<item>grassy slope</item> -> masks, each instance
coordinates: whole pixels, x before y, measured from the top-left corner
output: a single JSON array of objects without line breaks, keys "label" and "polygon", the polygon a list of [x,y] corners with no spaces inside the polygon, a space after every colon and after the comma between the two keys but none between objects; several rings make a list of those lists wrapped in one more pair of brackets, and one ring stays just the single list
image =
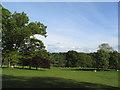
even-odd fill
[{"label": "grassy slope", "polygon": [[[100,71],[96,72],[92,71],[79,71],[79,69],[75,68],[74,69],[62,68],[43,69],[36,70],[16,69],[12,69],[4,68],[2,72],[3,76],[3,87],[34,87],[75,87],[73,88],[78,87],[88,88],[101,87],[101,88],[108,87],[112,87],[110,86],[117,87],[118,85],[118,72],[114,71]],[[34,83],[31,83],[32,82]]]}]

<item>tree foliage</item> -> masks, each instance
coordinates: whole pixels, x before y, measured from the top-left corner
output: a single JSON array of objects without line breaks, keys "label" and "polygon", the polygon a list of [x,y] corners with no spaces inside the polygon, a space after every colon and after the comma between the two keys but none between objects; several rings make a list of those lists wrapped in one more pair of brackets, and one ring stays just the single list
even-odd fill
[{"label": "tree foliage", "polygon": [[118,69],[119,67],[119,61],[118,56],[119,58],[119,53],[116,51],[114,51],[110,53],[109,63],[109,67],[113,69]]},{"label": "tree foliage", "polygon": [[110,57],[109,53],[102,49],[100,50],[98,50],[97,53],[97,67],[103,69],[104,70],[108,69],[109,63],[109,57]]},{"label": "tree foliage", "polygon": [[50,61],[47,59],[43,58],[39,56],[36,56],[31,59],[29,65],[31,69],[31,65],[32,67],[36,67],[37,70],[38,67],[43,68],[49,68],[50,70]]},{"label": "tree foliage", "polygon": [[50,58],[50,60],[53,66],[60,67],[64,67],[66,62],[65,57],[66,59],[65,53],[51,53]]},{"label": "tree foliage", "polygon": [[7,50],[7,51],[2,54],[6,57],[4,58],[3,56],[3,63],[6,63],[8,66],[9,67],[12,65],[13,66],[18,64],[19,63],[19,59],[23,57],[18,53],[20,52],[15,51],[11,51]]},{"label": "tree foliage", "polygon": [[78,57],[77,66],[80,67],[91,67],[92,65],[92,60],[91,56],[86,54],[87,53],[79,53]]},{"label": "tree foliage", "polygon": [[112,52],[113,50],[113,48],[108,45],[110,44],[106,43],[101,43],[103,44],[99,45],[99,47],[101,50],[105,50],[107,52]]},{"label": "tree foliage", "polygon": [[[43,24],[39,22],[30,22],[29,24],[29,17],[25,14],[27,13],[21,12],[23,13],[18,13],[16,12],[12,14],[10,11],[3,7],[2,8],[2,30],[3,28],[2,33],[2,42],[3,46],[2,44],[3,51],[4,55],[3,53],[3,58],[7,58],[3,60],[10,59],[16,56],[16,58],[17,58],[18,55],[12,53],[15,52],[20,52],[22,56],[22,59],[29,60],[30,59],[36,55],[37,53],[43,49],[45,49],[45,47],[42,41],[35,38],[34,35],[36,34],[41,35],[45,37],[47,36],[46,33],[47,35],[46,28],[48,27]],[[18,59],[15,59],[14,59],[14,63],[16,61],[17,63]],[[10,60],[8,60],[11,65],[12,61]],[[9,53],[7,53],[5,52],[9,51]],[[9,55],[9,59],[8,57]],[[24,60],[20,60],[22,61]]]},{"label": "tree foliage", "polygon": [[75,67],[76,65],[77,60],[78,62],[78,53],[76,51],[70,50],[72,51],[68,51],[66,55],[66,66],[69,67]]}]

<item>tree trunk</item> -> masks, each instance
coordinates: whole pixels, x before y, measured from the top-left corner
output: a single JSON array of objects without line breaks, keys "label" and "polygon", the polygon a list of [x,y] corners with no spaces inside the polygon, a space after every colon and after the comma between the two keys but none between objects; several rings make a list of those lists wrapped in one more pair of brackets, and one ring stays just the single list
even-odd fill
[{"label": "tree trunk", "polygon": [[36,66],[36,71],[38,69]]},{"label": "tree trunk", "polygon": [[24,66],[22,66],[22,69],[24,69]]},{"label": "tree trunk", "polygon": [[31,66],[29,66],[29,69],[31,69]]},{"label": "tree trunk", "polygon": [[10,68],[11,67],[10,60],[8,62],[8,68]]}]

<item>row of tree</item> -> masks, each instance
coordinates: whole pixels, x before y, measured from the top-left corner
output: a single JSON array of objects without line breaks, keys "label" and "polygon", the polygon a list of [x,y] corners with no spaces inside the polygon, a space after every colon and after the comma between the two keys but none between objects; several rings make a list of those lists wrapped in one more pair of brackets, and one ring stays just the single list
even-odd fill
[{"label": "row of tree", "polygon": [[[18,52],[12,55],[12,52],[11,55],[5,60],[3,60],[3,64],[7,64],[9,67],[9,63],[8,61],[10,58],[11,62],[10,62],[12,66],[16,65],[20,65],[24,67],[25,66],[30,66],[31,69],[31,66],[34,67],[50,68],[50,66],[59,67],[74,67],[91,68],[96,68],[104,70],[111,69],[120,69],[120,62],[118,58],[120,58],[120,53],[116,52],[118,51],[113,51],[107,52],[103,49],[99,49],[97,52],[91,53],[83,53],[71,50],[67,52],[61,53],[51,53],[44,51],[44,54],[42,50],[42,56],[41,54],[40,56],[41,53],[37,54],[39,56],[34,56],[32,59],[28,54],[27,56],[23,55],[22,54],[20,51],[18,56],[17,54]],[[18,57],[20,56],[21,58]]]},{"label": "row of tree", "polygon": [[96,68],[104,70],[111,69],[120,69],[120,60],[117,58],[120,58],[120,53],[119,53],[116,51],[109,49],[104,48],[109,45],[107,44],[103,43],[105,44],[101,44],[100,46],[104,45],[103,46],[103,47],[98,50],[96,51],[98,52],[90,53],[82,53],[75,51],[72,50],[65,53],[52,53],[51,56],[51,64],[52,62],[53,66],[62,67],[80,67],[85,68],[87,67],[92,68]]}]

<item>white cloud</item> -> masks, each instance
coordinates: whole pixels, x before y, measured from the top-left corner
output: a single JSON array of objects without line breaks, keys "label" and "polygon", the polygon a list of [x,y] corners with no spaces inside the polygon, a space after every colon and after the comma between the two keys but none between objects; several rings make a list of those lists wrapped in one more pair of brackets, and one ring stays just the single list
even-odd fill
[{"label": "white cloud", "polygon": [[[75,41],[71,38],[63,36],[51,34],[49,34],[47,38],[45,38],[39,35],[35,35],[36,38],[42,40],[45,45],[47,50],[50,51],[57,52],[61,52],[59,51],[64,52],[70,50],[76,50],[81,51],[79,50],[83,48],[78,45],[79,43]],[[83,46],[83,44],[80,45]]]},{"label": "white cloud", "polygon": [[[116,37],[111,36],[107,36],[103,34],[103,35],[99,33],[95,34],[96,35],[91,35],[87,36],[88,33],[84,35],[87,37],[82,39],[82,36],[80,40],[79,38],[78,41],[71,37],[70,37],[59,35],[49,33],[47,38],[45,38],[39,35],[35,35],[35,37],[41,40],[42,40],[45,45],[47,50],[51,52],[67,52],[69,50],[75,50],[79,52],[95,52],[98,48],[99,45],[103,43],[107,43],[114,48],[114,47],[118,45],[118,38]],[[115,49],[117,49],[116,47]]]}]

